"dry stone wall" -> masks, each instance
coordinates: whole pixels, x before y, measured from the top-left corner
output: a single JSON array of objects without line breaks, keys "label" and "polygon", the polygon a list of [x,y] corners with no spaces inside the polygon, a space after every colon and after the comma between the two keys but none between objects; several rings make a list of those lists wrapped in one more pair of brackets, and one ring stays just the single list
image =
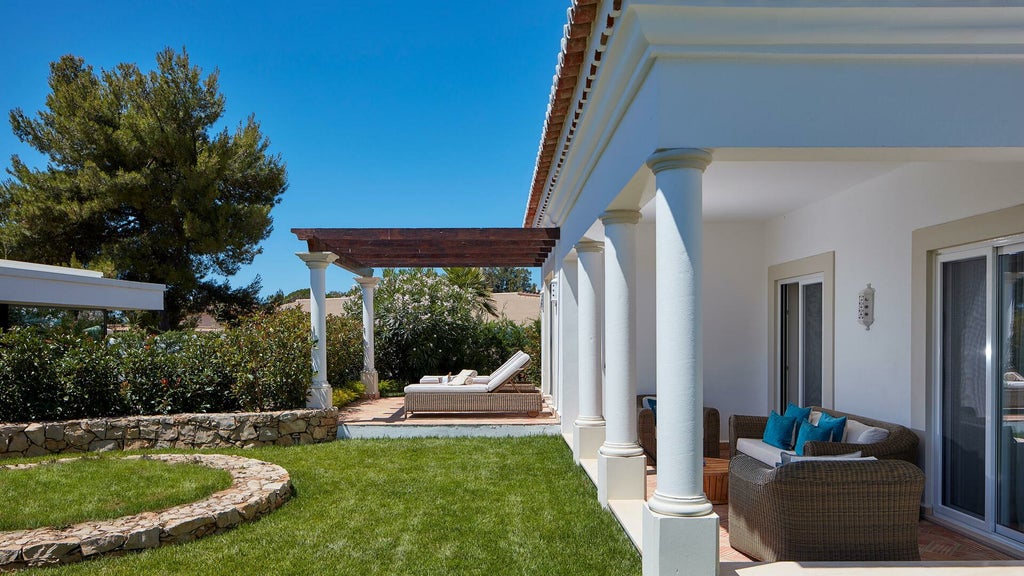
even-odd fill
[{"label": "dry stone wall", "polygon": [[0,423],[0,458],[8,458],[74,452],[172,448],[190,449],[232,447],[250,448],[271,445],[291,445],[316,443],[334,440],[337,436],[337,408],[256,413],[188,414],[76,420],[61,422],[27,423]]},{"label": "dry stone wall", "polygon": [[[227,470],[232,474],[232,485],[204,500],[170,508],[159,512],[147,512],[106,521],[83,522],[69,527],[51,527],[28,530],[0,532],[0,573],[29,567],[71,563],[108,554],[117,555],[172,544],[188,542],[204,536],[225,531],[245,521],[253,520],[279,507],[293,495],[293,489],[288,472],[281,466],[249,458],[214,454],[160,454],[125,457],[129,459],[149,459],[181,464],[197,464]],[[22,469],[74,460],[70,458],[43,463],[0,466],[0,472],[4,469]]]}]

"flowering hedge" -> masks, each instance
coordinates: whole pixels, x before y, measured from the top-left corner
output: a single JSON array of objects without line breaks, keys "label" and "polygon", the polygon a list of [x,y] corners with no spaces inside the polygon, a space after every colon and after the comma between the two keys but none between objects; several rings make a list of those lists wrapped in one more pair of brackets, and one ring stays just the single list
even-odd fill
[{"label": "flowering hedge", "polygon": [[155,336],[136,331],[115,333],[101,342],[85,335],[63,330],[13,329],[0,335],[0,422],[59,420],[105,416],[183,413],[192,412],[261,411],[303,407],[311,378],[309,319],[302,311],[292,310],[243,318],[238,326],[221,333],[169,332]]}]

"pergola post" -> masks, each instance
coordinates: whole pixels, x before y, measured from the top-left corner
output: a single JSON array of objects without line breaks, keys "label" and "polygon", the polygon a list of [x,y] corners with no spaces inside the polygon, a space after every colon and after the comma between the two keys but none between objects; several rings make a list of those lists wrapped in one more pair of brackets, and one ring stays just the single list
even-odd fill
[{"label": "pergola post", "polygon": [[332,390],[327,378],[326,321],[326,268],[339,257],[332,252],[306,252],[295,254],[305,262],[310,271],[310,318],[311,332],[315,343],[311,353],[313,373],[311,387],[307,400],[307,407],[323,409],[331,407],[333,403]]},{"label": "pergola post", "polygon": [[365,396],[372,398],[379,398],[378,374],[375,368],[374,339],[374,323],[375,319],[374,306],[374,298],[375,290],[382,278],[361,276],[356,278],[361,288],[362,294],[363,348],[364,365],[361,374],[361,380],[365,388]]}]

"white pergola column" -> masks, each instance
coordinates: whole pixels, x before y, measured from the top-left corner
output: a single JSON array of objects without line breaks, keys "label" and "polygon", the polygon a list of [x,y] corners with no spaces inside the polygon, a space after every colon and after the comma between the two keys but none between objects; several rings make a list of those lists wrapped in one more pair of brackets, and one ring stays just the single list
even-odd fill
[{"label": "white pergola column", "polygon": [[307,400],[307,408],[329,408],[333,405],[332,390],[327,378],[326,306],[326,268],[339,257],[332,252],[307,252],[295,254],[305,262],[310,271],[310,318],[311,330],[315,345],[311,353],[313,373],[311,388]]},{"label": "white pergola column", "polygon": [[604,414],[606,422],[605,439],[598,453],[598,497],[601,504],[607,508],[609,500],[643,500],[646,492],[646,460],[637,441],[636,364],[635,344],[636,340],[636,225],[640,217],[639,210],[610,210],[601,216],[605,232],[605,328],[604,332],[606,377],[605,382]]},{"label": "white pergola column", "polygon": [[574,423],[573,440],[573,455],[577,463],[583,459],[597,459],[599,450],[605,439],[605,420],[603,414],[602,310],[603,306],[603,294],[601,288],[604,272],[603,242],[585,240],[576,244],[578,259],[578,353],[579,408],[578,416]]},{"label": "white pergola column", "polygon": [[703,491],[702,272],[702,175],[711,160],[711,153],[701,149],[670,149],[656,152],[646,161],[656,178],[655,260],[656,264],[656,361],[658,412],[657,438],[658,442],[657,489],[644,508],[643,531],[643,572],[645,576],[683,573],[718,574],[718,519]]},{"label": "white pergola column", "polygon": [[364,365],[361,374],[361,380],[365,388],[365,396],[372,398],[379,398],[378,374],[375,368],[374,337],[374,298],[375,290],[382,278],[361,276],[356,278],[361,288],[362,294],[363,347]]}]

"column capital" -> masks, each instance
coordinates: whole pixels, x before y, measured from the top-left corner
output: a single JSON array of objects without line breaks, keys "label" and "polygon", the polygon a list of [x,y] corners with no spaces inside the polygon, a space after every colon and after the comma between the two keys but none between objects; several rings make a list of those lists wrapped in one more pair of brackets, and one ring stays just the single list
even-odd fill
[{"label": "column capital", "polygon": [[599,253],[604,251],[604,243],[600,241],[588,240],[580,240],[575,246],[577,253],[584,252],[595,252]]},{"label": "column capital", "polygon": [[634,224],[638,223],[641,216],[639,210],[608,210],[601,215],[600,218],[605,225],[614,224]]},{"label": "column capital", "polygon": [[355,281],[360,284],[363,289],[372,289],[376,287],[382,279],[379,277],[356,276]]},{"label": "column capital", "polygon": [[331,252],[301,252],[296,254],[299,258],[303,260],[310,269],[324,269],[336,260],[337,260],[338,256]]},{"label": "column capital", "polygon": [[712,161],[712,154],[708,150],[696,148],[672,148],[656,150],[646,161],[647,166],[656,174],[663,171],[677,169],[696,169],[703,172]]}]

